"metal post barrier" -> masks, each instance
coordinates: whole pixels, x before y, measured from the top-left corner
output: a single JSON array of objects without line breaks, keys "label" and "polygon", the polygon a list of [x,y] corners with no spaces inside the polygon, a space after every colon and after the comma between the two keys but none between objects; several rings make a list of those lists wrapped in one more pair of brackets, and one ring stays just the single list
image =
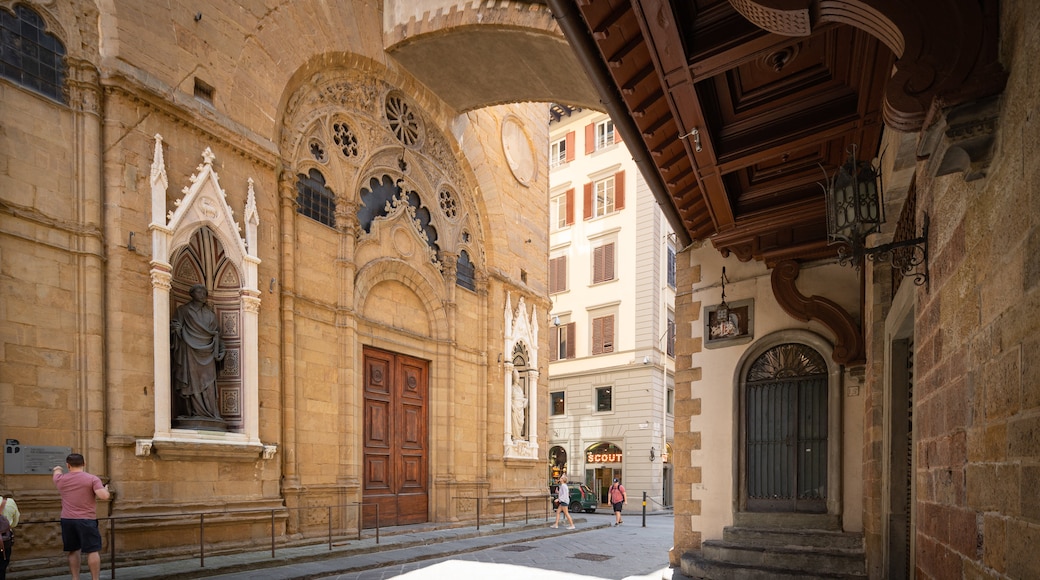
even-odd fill
[{"label": "metal post barrier", "polygon": [[270,557],[273,558],[275,557],[275,510],[271,508],[270,513]]},{"label": "metal post barrier", "polygon": [[529,523],[529,497],[525,496],[525,524]]},{"label": "metal post barrier", "polygon": [[647,492],[643,491],[642,510],[642,527],[646,527],[646,519],[647,497]]},{"label": "metal post barrier", "polygon": [[380,540],[379,503],[375,504],[375,514],[376,544],[379,544]]},{"label": "metal post barrier", "polygon": [[502,526],[505,527],[507,522],[506,519],[506,498],[502,498]]},{"label": "metal post barrier", "polygon": [[332,533],[333,529],[332,520],[332,508],[330,505],[328,508],[328,538],[329,550],[332,551],[333,547]]},{"label": "metal post barrier", "polygon": [[204,534],[204,525],[205,513],[201,513],[200,516],[200,567],[205,567],[204,558],[205,547]]},{"label": "metal post barrier", "polygon": [[110,577],[115,580],[116,574],[116,565],[115,560],[116,556],[115,543],[115,527],[116,523],[114,519],[109,520],[110,525],[109,532],[110,556]]},{"label": "metal post barrier", "polygon": [[480,528],[480,497],[476,498],[476,529],[479,530]]}]

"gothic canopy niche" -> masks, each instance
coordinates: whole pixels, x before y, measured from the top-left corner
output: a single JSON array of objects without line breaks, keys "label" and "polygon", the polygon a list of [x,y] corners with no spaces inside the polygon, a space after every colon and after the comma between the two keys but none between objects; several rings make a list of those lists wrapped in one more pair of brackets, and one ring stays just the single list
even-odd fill
[{"label": "gothic canopy niche", "polygon": [[[522,295],[514,312],[511,303],[511,294],[507,294],[504,310],[505,324],[503,389],[504,457],[509,458],[538,460],[537,429],[532,427],[538,425],[537,410],[539,406],[537,399],[538,386],[538,335],[537,308],[533,306],[529,315]],[[526,368],[519,368],[514,357],[514,352],[523,354]],[[519,409],[515,407],[524,405],[525,409]],[[514,387],[521,390],[514,392]],[[519,422],[520,428],[515,427]]]},{"label": "gothic canopy niche", "polygon": [[[261,295],[257,287],[257,268],[260,262],[255,254],[259,221],[252,179],[248,181],[244,215],[245,227],[244,238],[212,164],[215,156],[208,147],[202,154],[202,161],[170,211],[166,207],[168,181],[163,156],[162,137],[156,134],[151,174],[152,221],[149,226],[152,236],[152,258],[154,373],[154,433],[151,438],[137,440],[137,454],[143,456],[155,451],[161,459],[213,459],[251,461],[272,458],[276,447],[263,445],[259,439],[258,404],[258,356],[257,323]],[[232,368],[220,372],[224,377],[220,405],[222,412],[234,417],[227,432],[200,431],[174,428],[171,423],[172,413],[170,335],[171,297],[179,272],[172,271],[175,260],[188,279],[223,289],[224,301],[218,311],[222,335],[234,336],[235,351],[231,359]],[[195,245],[195,255],[203,255],[196,250],[200,245],[212,248],[211,254],[219,256],[219,266],[208,272],[205,263],[191,269],[185,256]]]}]

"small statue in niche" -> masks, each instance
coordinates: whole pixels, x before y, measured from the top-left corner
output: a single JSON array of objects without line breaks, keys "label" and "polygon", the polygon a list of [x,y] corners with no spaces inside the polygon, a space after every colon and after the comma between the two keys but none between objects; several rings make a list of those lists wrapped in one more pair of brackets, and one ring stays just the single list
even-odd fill
[{"label": "small statue in niche", "polygon": [[218,368],[225,356],[225,349],[220,336],[220,328],[216,314],[206,303],[208,291],[204,284],[195,284],[188,290],[192,300],[178,307],[171,320],[171,358],[173,389],[181,400],[183,413],[178,415],[175,422],[177,427],[217,430],[226,430],[226,424],[220,414],[217,398],[217,387],[216,383]]},{"label": "small statue in niche", "polygon": [[511,406],[512,426],[512,434],[514,439],[522,439],[524,435],[525,418],[526,407],[528,400],[524,392],[523,387],[520,381],[520,376],[518,371],[514,368],[512,376],[512,402]]}]

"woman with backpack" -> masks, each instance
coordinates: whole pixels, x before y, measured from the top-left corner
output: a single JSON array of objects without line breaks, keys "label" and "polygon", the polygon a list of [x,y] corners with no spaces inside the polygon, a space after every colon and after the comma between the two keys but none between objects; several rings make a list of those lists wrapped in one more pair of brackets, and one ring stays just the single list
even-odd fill
[{"label": "woman with backpack", "polygon": [[0,580],[5,580],[7,567],[10,561],[13,542],[13,533],[12,528],[17,527],[20,517],[20,513],[16,504],[13,498],[0,496],[0,541],[0,575]]}]

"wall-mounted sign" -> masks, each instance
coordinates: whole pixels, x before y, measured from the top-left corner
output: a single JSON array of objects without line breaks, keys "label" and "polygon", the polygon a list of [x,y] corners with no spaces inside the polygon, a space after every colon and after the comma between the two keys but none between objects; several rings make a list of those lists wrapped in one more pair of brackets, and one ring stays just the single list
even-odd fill
[{"label": "wall-mounted sign", "polygon": [[29,446],[20,444],[17,440],[9,439],[5,442],[4,451],[4,473],[9,475],[28,474],[35,474],[50,475],[55,465],[65,466],[67,456],[71,453],[71,447],[45,446]]},{"label": "wall-mounted sign", "polygon": [[594,464],[613,463],[621,463],[623,458],[622,452],[621,448],[612,443],[602,442],[589,446],[586,450],[586,463]]},{"label": "wall-mounted sign", "polygon": [[728,306],[725,317],[717,316],[718,305],[704,307],[704,325],[703,332],[705,348],[716,348],[750,342],[754,336],[754,306],[753,299],[731,301]]}]

